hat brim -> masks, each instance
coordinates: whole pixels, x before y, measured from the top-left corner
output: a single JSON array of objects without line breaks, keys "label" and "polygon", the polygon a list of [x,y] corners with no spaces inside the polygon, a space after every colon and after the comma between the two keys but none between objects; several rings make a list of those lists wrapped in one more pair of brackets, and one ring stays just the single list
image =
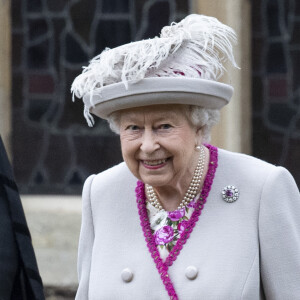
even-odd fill
[{"label": "hat brim", "polygon": [[154,78],[145,78],[136,83],[128,82],[128,87],[126,88],[123,82],[113,84],[94,90],[92,94],[88,93],[82,98],[89,111],[100,118],[107,119],[112,112],[132,108],[152,105],[169,104],[179,104],[194,105],[212,109],[219,109],[228,104],[233,94],[233,87],[226,84],[209,80],[191,78],[177,77],[158,77]]}]

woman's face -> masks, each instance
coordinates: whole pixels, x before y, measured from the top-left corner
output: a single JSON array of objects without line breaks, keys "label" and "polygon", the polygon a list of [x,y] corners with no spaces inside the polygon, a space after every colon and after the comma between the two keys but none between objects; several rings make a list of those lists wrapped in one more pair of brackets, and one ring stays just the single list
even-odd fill
[{"label": "woman's face", "polygon": [[190,180],[193,175],[200,153],[195,151],[195,145],[201,143],[201,131],[192,126],[184,113],[182,105],[157,105],[125,110],[120,114],[120,134],[122,153],[124,159],[131,172],[139,179],[146,183],[155,187],[170,186],[175,186],[182,181]]}]

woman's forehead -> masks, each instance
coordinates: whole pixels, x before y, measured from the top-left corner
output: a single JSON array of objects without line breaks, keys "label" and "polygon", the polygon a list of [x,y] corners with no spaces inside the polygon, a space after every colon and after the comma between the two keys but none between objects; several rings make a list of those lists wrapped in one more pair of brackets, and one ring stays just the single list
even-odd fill
[{"label": "woman's forehead", "polygon": [[179,117],[179,116],[184,114],[184,105],[173,104],[167,105],[156,105],[140,107],[120,111],[121,115],[121,120],[124,119],[135,119],[149,117],[157,119],[162,118],[174,118]]}]

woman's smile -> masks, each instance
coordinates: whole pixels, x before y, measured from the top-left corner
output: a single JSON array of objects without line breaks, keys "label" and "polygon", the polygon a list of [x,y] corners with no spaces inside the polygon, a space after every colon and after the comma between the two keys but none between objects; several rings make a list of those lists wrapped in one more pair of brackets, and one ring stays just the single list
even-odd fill
[{"label": "woman's smile", "polygon": [[145,168],[150,169],[159,169],[165,166],[168,160],[169,160],[167,157],[166,159],[152,160],[141,160],[141,162]]}]

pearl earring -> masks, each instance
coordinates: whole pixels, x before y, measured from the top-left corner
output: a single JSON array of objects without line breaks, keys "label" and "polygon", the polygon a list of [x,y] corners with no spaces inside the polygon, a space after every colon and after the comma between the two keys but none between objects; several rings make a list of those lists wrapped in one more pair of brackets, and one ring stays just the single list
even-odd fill
[{"label": "pearl earring", "polygon": [[195,145],[195,149],[198,151],[202,150],[201,149],[201,146],[197,145],[196,147]]}]

